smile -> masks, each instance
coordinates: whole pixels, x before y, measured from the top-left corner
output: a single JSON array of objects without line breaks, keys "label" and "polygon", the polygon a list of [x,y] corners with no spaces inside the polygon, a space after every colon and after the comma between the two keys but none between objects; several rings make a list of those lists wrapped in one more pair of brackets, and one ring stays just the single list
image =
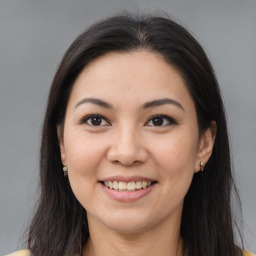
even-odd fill
[{"label": "smile", "polygon": [[150,186],[155,182],[143,181],[132,181],[128,182],[118,181],[104,181],[103,184],[107,187],[114,190],[121,192],[134,192],[143,189],[145,189]]}]

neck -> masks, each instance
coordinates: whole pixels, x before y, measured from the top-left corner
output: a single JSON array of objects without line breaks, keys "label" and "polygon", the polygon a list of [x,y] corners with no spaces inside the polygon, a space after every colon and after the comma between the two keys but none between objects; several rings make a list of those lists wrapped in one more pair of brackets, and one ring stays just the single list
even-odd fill
[{"label": "neck", "polygon": [[162,224],[142,232],[128,233],[122,233],[112,230],[107,227],[97,227],[98,223],[97,222],[93,223],[91,222],[93,228],[90,229],[90,236],[87,243],[83,249],[82,256],[99,256],[103,255],[110,256],[124,255],[143,256],[153,256],[157,255],[166,256],[183,256],[183,245],[182,240],[180,237],[180,225],[175,224],[170,226],[171,225],[166,225],[166,222]]}]

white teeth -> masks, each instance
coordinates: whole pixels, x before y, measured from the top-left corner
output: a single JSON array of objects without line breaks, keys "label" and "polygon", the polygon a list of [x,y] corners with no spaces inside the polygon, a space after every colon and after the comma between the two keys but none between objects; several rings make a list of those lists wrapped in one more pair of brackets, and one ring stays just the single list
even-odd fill
[{"label": "white teeth", "polygon": [[118,190],[119,186],[118,187],[118,182],[116,181],[113,182],[113,187],[112,188],[116,190]]},{"label": "white teeth", "polygon": [[142,183],[143,182],[139,181],[137,182],[136,183],[136,189],[141,189],[142,187]]},{"label": "white teeth", "polygon": [[135,189],[135,182],[129,182],[127,185],[127,190],[130,191],[134,191]]},{"label": "white teeth", "polygon": [[147,187],[147,183],[148,182],[144,181],[142,183],[143,188],[145,189]]},{"label": "white teeth", "polygon": [[108,181],[104,181],[104,185],[112,189],[120,191],[129,191],[129,192],[141,189],[144,189],[148,187],[152,184],[152,182],[142,181],[136,181],[138,182],[133,181],[126,183],[128,182]]},{"label": "white teeth", "polygon": [[119,186],[118,186],[120,191],[125,191],[127,188],[127,183],[123,182],[119,182]]}]

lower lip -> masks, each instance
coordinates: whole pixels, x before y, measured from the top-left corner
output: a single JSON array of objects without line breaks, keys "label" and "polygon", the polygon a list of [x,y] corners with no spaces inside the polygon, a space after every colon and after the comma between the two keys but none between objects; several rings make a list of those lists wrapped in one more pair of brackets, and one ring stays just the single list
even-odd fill
[{"label": "lower lip", "polygon": [[142,198],[151,192],[155,185],[155,183],[144,189],[136,190],[132,192],[123,192],[116,190],[110,188],[101,183],[100,183],[104,191],[105,192],[106,192],[108,196],[120,202],[133,202]]}]

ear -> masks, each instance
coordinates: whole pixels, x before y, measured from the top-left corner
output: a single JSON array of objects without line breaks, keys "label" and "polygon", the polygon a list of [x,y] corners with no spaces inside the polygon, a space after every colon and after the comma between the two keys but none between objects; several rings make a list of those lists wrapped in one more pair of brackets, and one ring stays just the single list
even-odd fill
[{"label": "ear", "polygon": [[57,127],[57,131],[58,141],[60,149],[62,163],[65,167],[66,163],[66,158],[65,149],[64,145],[63,132],[59,124]]},{"label": "ear", "polygon": [[217,126],[215,121],[212,121],[210,127],[206,130],[205,130],[201,136],[198,146],[198,150],[195,165],[195,169],[194,167],[195,172],[201,171],[200,170],[200,162],[202,161],[206,164],[210,157],[211,156],[215,140],[217,130]]}]

